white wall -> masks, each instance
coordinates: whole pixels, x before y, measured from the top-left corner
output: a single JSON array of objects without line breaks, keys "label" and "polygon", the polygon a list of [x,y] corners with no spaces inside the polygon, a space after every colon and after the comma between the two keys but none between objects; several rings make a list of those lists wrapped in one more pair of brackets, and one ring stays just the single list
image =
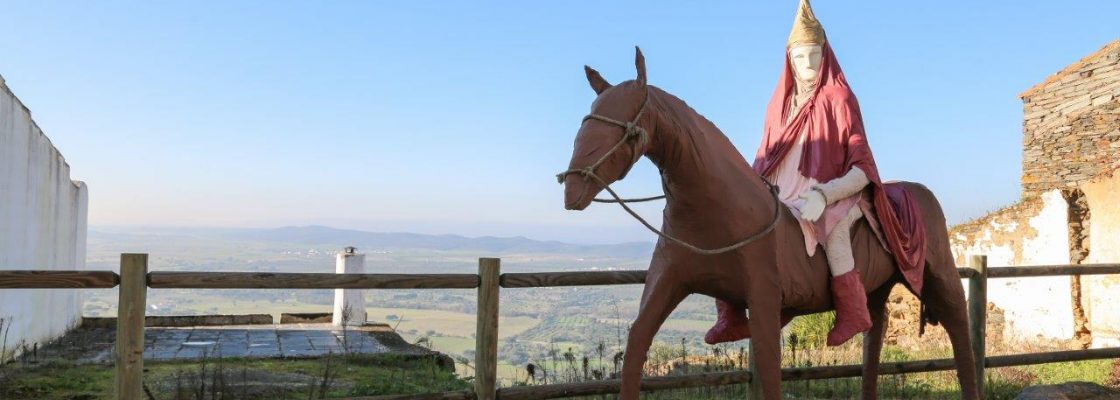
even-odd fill
[{"label": "white wall", "polygon": [[[971,237],[960,234],[951,234],[950,241],[958,264],[972,255],[987,255],[989,267],[1069,264],[1068,205],[1058,189],[1042,193],[1040,208],[1008,209],[1005,215],[991,215],[979,232]],[[988,301],[1005,311],[1005,338],[1033,341],[1051,339],[1071,339],[1073,335],[1072,301],[1070,293],[1070,280],[1067,276],[1051,277],[1004,279],[989,279],[988,284]]]},{"label": "white wall", "polygon": [[[30,269],[57,270],[85,270],[86,232],[88,193],[84,183],[71,180],[69,165],[31,118],[29,110],[18,100],[0,77],[0,270]],[[81,304],[78,290],[66,289],[34,290],[16,290],[0,289],[0,318],[7,319],[10,328],[6,342],[9,351],[21,343],[42,345],[80,323]]]},{"label": "white wall", "polygon": [[[1120,221],[1120,204],[1116,201],[1120,196],[1120,175],[1099,178],[1081,187],[1087,197],[1090,211],[1089,256],[1085,262],[1094,264],[1109,263],[1120,263]],[[1087,275],[1082,277],[1083,291],[1083,298],[1093,336],[1093,347],[1111,347],[1120,346],[1120,291],[1120,275]]]}]

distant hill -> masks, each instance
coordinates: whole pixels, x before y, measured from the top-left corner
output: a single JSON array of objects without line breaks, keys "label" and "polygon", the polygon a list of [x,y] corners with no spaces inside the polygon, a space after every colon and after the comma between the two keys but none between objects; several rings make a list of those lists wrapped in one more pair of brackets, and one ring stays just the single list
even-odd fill
[{"label": "distant hill", "polygon": [[355,246],[363,251],[411,249],[417,250],[460,251],[476,251],[497,254],[557,254],[619,257],[624,258],[648,257],[652,252],[654,243],[650,242],[637,242],[603,245],[584,245],[565,243],[557,241],[540,241],[522,237],[469,237],[448,234],[439,235],[393,232],[371,232],[356,230],[339,229],[323,226],[303,226],[266,229],[167,228],[93,229],[89,233],[91,241],[137,240],[145,237],[149,239],[202,241],[221,240],[237,242],[280,243],[304,245],[327,245],[336,247]]},{"label": "distant hill", "polygon": [[607,245],[581,245],[565,243],[557,241],[539,241],[521,237],[467,237],[449,234],[435,235],[389,232],[374,232],[340,229],[322,226],[303,226],[229,232],[230,237],[259,241],[299,243],[346,246],[353,246],[363,249],[423,249],[451,251],[456,250],[473,250],[504,253],[589,253],[618,256],[647,256],[652,252],[653,244],[648,242],[636,242]]}]

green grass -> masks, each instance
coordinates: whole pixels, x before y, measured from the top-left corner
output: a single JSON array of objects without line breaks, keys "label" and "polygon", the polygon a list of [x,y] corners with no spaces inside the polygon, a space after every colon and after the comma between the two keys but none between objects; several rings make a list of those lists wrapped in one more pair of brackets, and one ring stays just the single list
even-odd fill
[{"label": "green grass", "polygon": [[[396,394],[415,394],[470,389],[470,384],[453,373],[438,368],[431,359],[390,356],[359,356],[350,358],[337,357],[330,359],[336,382],[347,384],[348,388],[329,390],[326,398]],[[114,367],[97,365],[78,365],[62,362],[53,362],[42,366],[19,368],[6,367],[0,376],[0,399],[39,399],[48,400],[111,399],[114,376]],[[229,372],[227,383],[237,385],[241,371],[263,371],[281,375],[291,387],[283,389],[270,390],[267,397],[253,396],[270,400],[291,399],[308,399],[309,390],[320,383],[327,364],[323,359],[294,360],[282,359],[223,359],[220,363],[222,369]],[[178,376],[198,374],[200,362],[169,362],[165,363],[146,363],[145,368],[145,383],[157,399],[175,399],[175,382]],[[186,381],[188,389],[193,389],[199,384],[197,380],[179,378],[180,382]],[[216,360],[208,360],[210,375],[218,365]]]},{"label": "green grass", "polygon": [[[990,369],[984,399],[993,400],[1012,400],[1027,386],[1061,383],[1072,381],[1087,381],[1104,385],[1114,360],[1094,360],[1033,366]],[[934,399],[957,400],[960,396],[954,372],[939,372],[884,376],[879,376],[879,399],[903,400]],[[782,386],[785,399],[861,399],[861,378],[841,379],[783,382]],[[704,387],[656,392],[643,394],[642,399],[665,400],[691,400],[698,399],[721,400],[741,400],[748,397],[746,384],[714,387]],[[579,399],[592,400],[600,397],[586,397]]]},{"label": "green grass", "polygon": [[46,400],[63,399],[87,399],[108,398],[114,378],[114,368],[110,366],[91,365],[78,367],[63,363],[50,363],[41,367],[22,369],[16,369],[9,366],[0,371],[0,399],[42,399]]},{"label": "green grass", "polygon": [[1102,384],[1108,382],[1114,360],[1091,360],[1077,362],[1046,364],[1018,367],[1018,369],[1036,376],[1039,384],[1055,384],[1076,381],[1084,381]]},{"label": "green grass", "polygon": [[[429,360],[388,356],[333,358],[338,381],[350,384],[348,388],[329,391],[328,398],[393,394],[413,394],[470,389],[470,384],[453,373],[434,367]],[[78,365],[62,362],[52,362],[45,365],[21,368],[9,365],[0,371],[0,399],[32,399],[61,400],[110,398],[114,371],[112,367],[99,365]],[[1086,361],[988,369],[986,399],[1011,400],[1026,386],[1080,381],[1107,384],[1115,359]],[[880,377],[880,399],[958,399],[956,380],[953,372],[939,372]],[[322,360],[296,360],[274,359],[262,360],[226,359],[221,362],[223,370],[233,371],[234,378],[242,370],[265,371],[299,377],[296,388],[267,397],[271,400],[307,398],[307,389],[321,378],[325,365]],[[808,399],[854,399],[860,396],[860,380],[855,378],[782,383],[787,398]],[[168,385],[179,374],[196,372],[200,366],[197,362],[147,363],[145,380],[157,399],[175,399]],[[747,388],[741,385],[710,387],[652,393],[643,398],[668,400],[705,399],[743,399]],[[549,370],[554,378],[565,376],[568,367],[561,356],[559,362],[542,360],[541,365]],[[518,366],[503,365],[504,373],[519,378],[506,381],[508,385],[524,380],[525,376]],[[894,359],[914,359],[918,357],[889,347],[885,354]],[[210,359],[208,368],[212,371],[216,362]],[[596,360],[592,360],[592,368],[598,367]]]}]

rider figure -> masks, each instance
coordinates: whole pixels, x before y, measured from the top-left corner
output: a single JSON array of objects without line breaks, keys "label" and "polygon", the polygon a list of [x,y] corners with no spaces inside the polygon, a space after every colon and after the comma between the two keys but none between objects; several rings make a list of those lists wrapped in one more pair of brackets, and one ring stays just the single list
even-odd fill
[{"label": "rider figure", "polygon": [[[863,191],[871,182],[880,191],[878,173],[864,134],[858,104],[838,65],[820,24],[814,15],[807,0],[801,0],[787,46],[786,65],[767,110],[764,137],[752,168],[779,187],[779,197],[798,218],[805,237],[808,256],[814,255],[818,243],[823,246],[832,276],[831,286],[834,305],[837,311],[835,324],[828,335],[827,345],[834,346],[844,343],[857,333],[867,331],[871,326],[864,286],[854,264],[850,235],[852,225],[867,214],[873,228],[877,226],[871,204],[875,200],[871,191]],[[718,321],[704,337],[709,344],[739,340],[751,336],[745,311],[717,298]]]}]

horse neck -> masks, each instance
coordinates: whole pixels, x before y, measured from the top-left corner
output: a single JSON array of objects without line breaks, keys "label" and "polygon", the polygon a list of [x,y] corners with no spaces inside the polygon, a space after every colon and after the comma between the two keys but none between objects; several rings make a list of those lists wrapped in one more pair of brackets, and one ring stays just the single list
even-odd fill
[{"label": "horse neck", "polygon": [[[730,216],[754,219],[764,219],[772,215],[772,211],[758,212],[759,207],[771,207],[773,200],[768,188],[726,136],[712,123],[675,96],[651,87],[651,116],[654,125],[649,148],[645,154],[662,172],[664,185],[668,195],[668,207],[680,210],[693,210],[705,212],[713,219],[727,218],[736,210],[743,210],[742,204],[759,205],[746,208],[749,215]],[[694,219],[705,215],[692,215]]]}]

